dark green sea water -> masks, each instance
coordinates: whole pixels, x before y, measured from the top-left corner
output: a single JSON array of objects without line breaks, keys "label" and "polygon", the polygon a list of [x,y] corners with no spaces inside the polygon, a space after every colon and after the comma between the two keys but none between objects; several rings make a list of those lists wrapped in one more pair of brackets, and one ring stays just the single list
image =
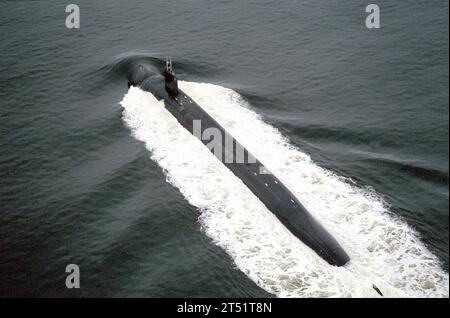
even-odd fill
[{"label": "dark green sea water", "polygon": [[[181,78],[187,81],[211,83],[230,88],[242,96],[262,119],[277,129],[318,165],[355,182],[359,187],[370,188],[389,205],[389,212],[414,229],[428,250],[438,258],[448,278],[449,242],[449,134],[448,1],[376,1],[381,9],[381,29],[369,30],[365,27],[365,3],[360,1],[136,1],[78,1],[81,11],[81,28],[73,31],[65,27],[65,2],[55,1],[0,1],[0,296],[137,296],[141,297],[200,296],[273,296],[271,292],[250,278],[225,250],[218,246],[202,229],[197,207],[190,204],[177,188],[166,182],[166,175],[145,146],[133,137],[122,119],[123,110],[119,103],[128,91],[125,74],[127,66],[135,60],[157,60],[171,54]],[[79,264],[82,277],[82,289],[70,290],[65,287],[65,266],[70,263]]]}]

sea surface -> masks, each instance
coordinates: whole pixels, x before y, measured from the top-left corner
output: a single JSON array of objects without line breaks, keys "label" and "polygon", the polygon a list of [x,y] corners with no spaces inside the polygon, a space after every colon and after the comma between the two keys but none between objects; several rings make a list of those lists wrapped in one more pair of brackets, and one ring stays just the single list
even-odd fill
[{"label": "sea surface", "polygon": [[[357,0],[341,1],[211,1],[201,0],[161,1],[78,1],[81,17],[79,30],[65,27],[65,2],[44,0],[40,1],[0,1],[0,296],[136,297],[378,297],[371,284],[375,284],[388,297],[449,297],[449,128],[448,1],[377,1],[381,11],[381,29],[366,29],[365,3]],[[291,234],[248,189],[173,118],[151,94],[127,85],[127,73],[140,62],[162,67],[165,56],[171,55],[182,88],[287,185],[312,214],[334,235],[352,258],[347,267],[331,267]],[[81,289],[66,289],[66,265],[78,264],[81,275]]]}]

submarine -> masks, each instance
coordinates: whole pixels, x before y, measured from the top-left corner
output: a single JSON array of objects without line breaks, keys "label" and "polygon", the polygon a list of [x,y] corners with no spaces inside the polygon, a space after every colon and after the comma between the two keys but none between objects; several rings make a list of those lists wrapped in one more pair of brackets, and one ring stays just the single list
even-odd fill
[{"label": "submarine", "polygon": [[[147,64],[140,64],[128,75],[128,87],[134,86],[151,93],[159,100],[163,100],[165,107],[177,120],[180,124],[192,134],[199,138],[204,145],[230,170],[238,177],[281,222],[289,231],[331,265],[336,266],[343,266],[349,262],[349,256],[336,240],[308,211],[288,188],[256,158],[236,140],[214,119],[199,105],[179,88],[176,76],[174,72],[171,59],[167,58],[164,71]],[[205,136],[213,137],[211,131],[218,132],[223,138],[218,138],[221,151],[212,151],[217,149],[210,146],[211,138],[201,138]]]}]

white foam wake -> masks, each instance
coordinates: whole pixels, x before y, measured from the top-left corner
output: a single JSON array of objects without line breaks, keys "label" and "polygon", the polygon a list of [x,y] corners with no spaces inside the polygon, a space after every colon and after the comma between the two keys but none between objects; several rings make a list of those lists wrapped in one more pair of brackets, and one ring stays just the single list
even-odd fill
[{"label": "white foam wake", "polygon": [[441,269],[438,259],[427,249],[408,225],[390,214],[381,200],[373,193],[359,188],[331,172],[319,167],[304,153],[290,145],[278,130],[262,121],[235,91],[216,85],[185,82],[179,82],[180,87],[196,101],[226,129],[288,186],[306,207],[340,242],[351,258],[350,264],[344,267],[330,266],[289,232],[244,184],[218,160],[164,108],[163,102],[158,101],[149,93],[132,87],[122,100],[123,118],[137,140],[143,141],[151,153],[151,157],[163,168],[169,182],[180,190],[186,199],[200,210],[200,221],[205,232],[232,257],[237,267],[256,283],[267,291],[282,297],[378,297],[377,293],[372,289],[372,283],[378,286],[385,296],[449,297],[449,275]]}]

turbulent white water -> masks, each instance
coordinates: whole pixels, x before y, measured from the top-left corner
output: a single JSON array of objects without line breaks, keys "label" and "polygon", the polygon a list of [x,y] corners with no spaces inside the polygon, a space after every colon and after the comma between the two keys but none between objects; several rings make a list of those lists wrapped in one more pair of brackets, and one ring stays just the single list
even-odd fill
[{"label": "turbulent white water", "polygon": [[137,140],[143,141],[151,153],[151,157],[163,168],[169,182],[179,189],[188,201],[200,210],[200,221],[206,233],[232,257],[237,267],[264,289],[281,297],[378,297],[372,286],[374,282],[387,297],[449,297],[449,275],[441,269],[438,259],[419,240],[416,233],[404,222],[392,216],[381,199],[371,192],[357,187],[350,182],[316,165],[308,155],[290,145],[278,130],[262,121],[236,92],[220,86],[180,81],[179,86],[196,101],[285,184],[320,222],[331,232],[349,254],[351,261],[346,267],[330,266],[289,232],[249,189],[193,136],[179,124],[176,120],[152,94],[132,87],[122,100],[123,118]]}]

